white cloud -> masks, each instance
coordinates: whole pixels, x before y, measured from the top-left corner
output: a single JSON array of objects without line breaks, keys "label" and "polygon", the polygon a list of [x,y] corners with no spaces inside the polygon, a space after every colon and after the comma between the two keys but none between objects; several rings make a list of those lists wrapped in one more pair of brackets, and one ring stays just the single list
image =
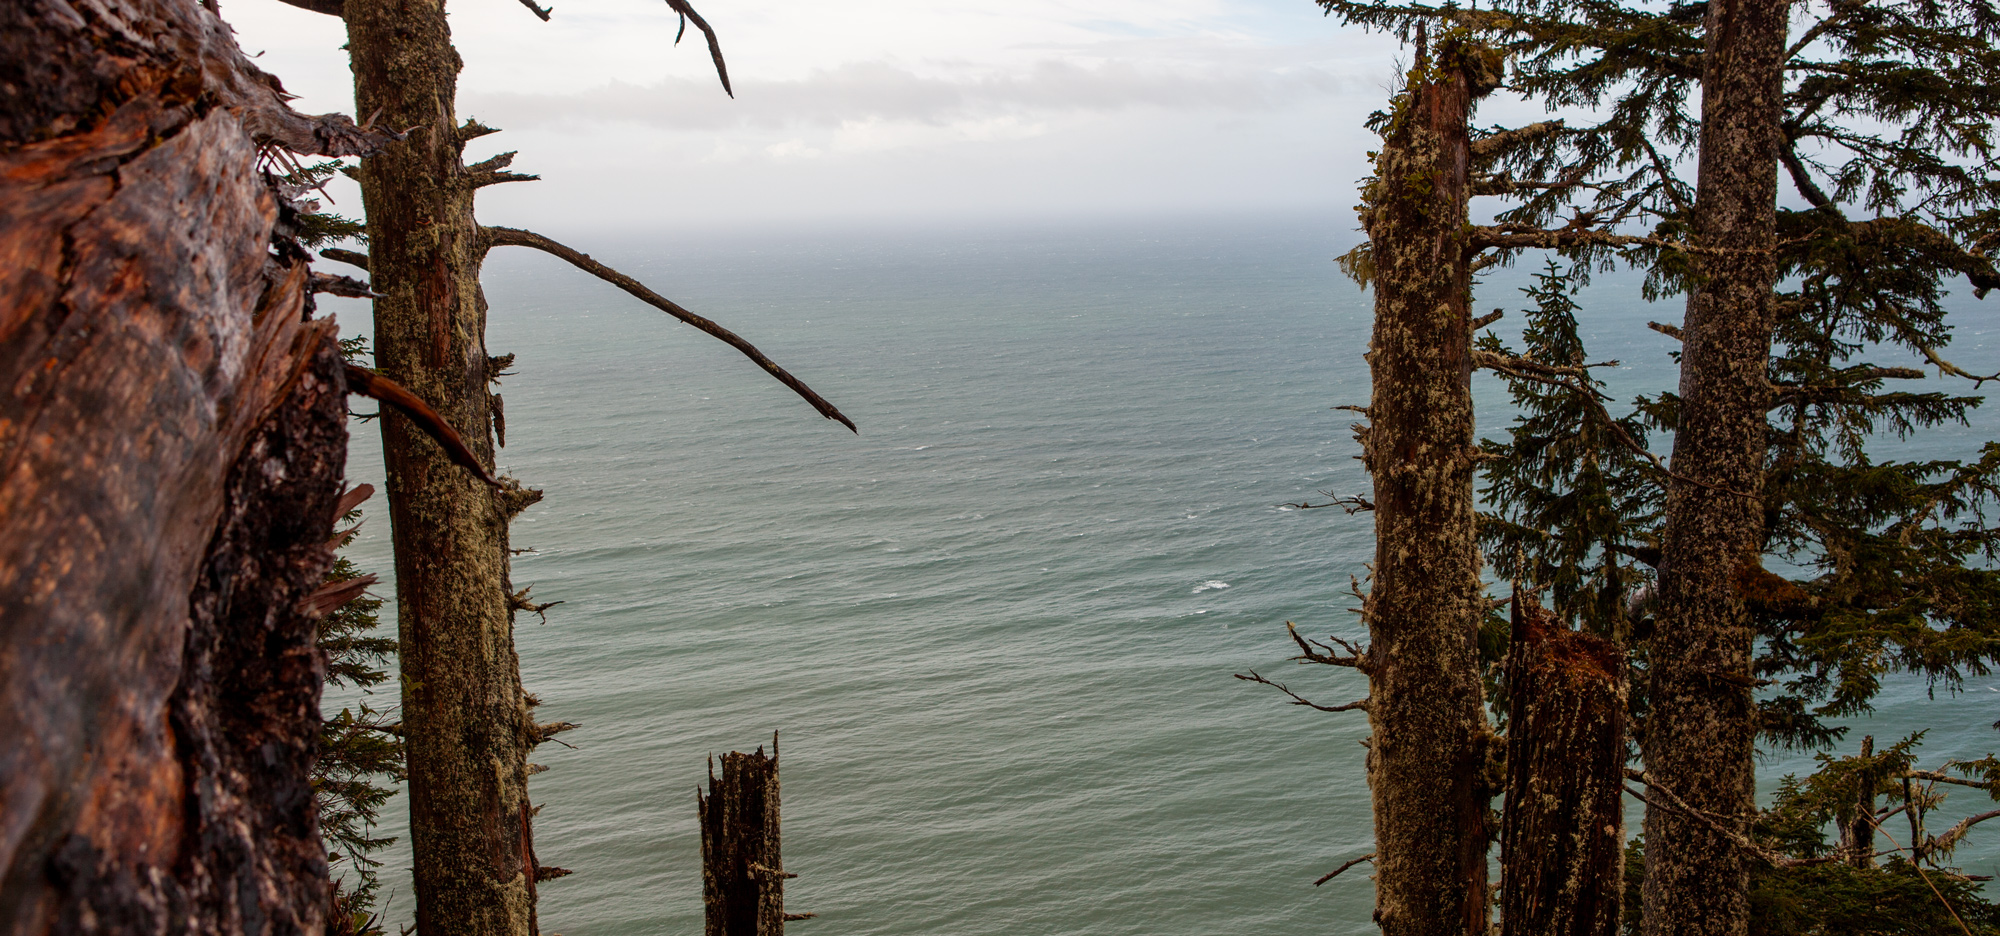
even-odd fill
[{"label": "white cloud", "polygon": [[[1007,3],[863,0],[831,4],[696,0],[721,35],[738,97],[723,96],[698,32],[673,47],[675,16],[662,4],[640,0],[553,0],[555,19],[541,24],[512,0],[452,0],[453,32],[467,66],[460,79],[460,110],[509,132],[481,140],[473,159],[504,148],[521,151],[519,166],[547,180],[483,192],[481,214],[601,222],[700,224],[728,220],[922,213],[958,215],[1317,206],[1344,213],[1371,139],[1359,121],[1382,103],[1396,48],[1392,40],[1339,29],[1306,0],[1011,0]],[[266,0],[225,0],[225,13],[310,110],[351,110],[339,22]]]}]

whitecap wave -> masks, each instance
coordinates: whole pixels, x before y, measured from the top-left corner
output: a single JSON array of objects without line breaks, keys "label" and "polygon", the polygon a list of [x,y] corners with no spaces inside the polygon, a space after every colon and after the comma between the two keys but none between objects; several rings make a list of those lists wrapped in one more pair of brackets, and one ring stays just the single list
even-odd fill
[{"label": "whitecap wave", "polygon": [[1226,589],[1231,587],[1230,583],[1218,580],[1210,580],[1197,585],[1191,592],[1197,594],[1210,590],[1215,590]]}]

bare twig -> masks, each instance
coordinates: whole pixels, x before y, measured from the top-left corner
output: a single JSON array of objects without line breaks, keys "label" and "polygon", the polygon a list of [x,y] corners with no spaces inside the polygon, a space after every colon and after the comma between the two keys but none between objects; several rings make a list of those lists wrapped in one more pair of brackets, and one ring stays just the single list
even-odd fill
[{"label": "bare twig", "polygon": [[1317,509],[1331,507],[1342,507],[1350,516],[1358,512],[1372,511],[1376,508],[1372,502],[1358,495],[1335,495],[1328,491],[1320,491],[1322,495],[1334,498],[1330,502],[1317,504],[1302,501],[1283,505],[1297,509]]},{"label": "bare twig", "polygon": [[631,277],[594,260],[589,256],[534,232],[504,227],[481,227],[487,246],[515,246],[530,247],[554,255],[692,326],[734,347],[808,402],[825,418],[836,420],[858,434],[855,424],[829,402],[766,356],[753,345],[732,331],[665,298]]},{"label": "bare twig", "polygon": [[1645,784],[1648,789],[1660,794],[1663,799],[1652,799],[1627,785],[1626,792],[1651,808],[1664,808],[1696,819],[1744,851],[1775,867],[1793,867],[1833,863],[1837,859],[1831,856],[1811,859],[1787,858],[1757,844],[1740,832],[1723,825],[1715,816],[1690,806],[1671,790],[1648,778],[1643,771],[1625,769],[1626,778]]},{"label": "bare twig", "polygon": [[310,286],[311,292],[329,294],[343,297],[368,299],[381,298],[380,294],[374,292],[369,283],[352,277],[318,272],[311,272]]},{"label": "bare twig", "polygon": [[680,30],[676,36],[675,42],[677,45],[685,31],[686,22],[691,19],[705,36],[719,78],[727,94],[733,99],[733,93],[727,73],[726,66],[716,33],[686,0],[666,0],[669,6],[682,17]]},{"label": "bare twig", "polygon": [[1679,326],[1650,321],[1646,324],[1649,328],[1678,341],[1684,340],[1683,332]]},{"label": "bare twig", "polygon": [[[1919,856],[1911,848],[1912,854],[1911,866],[1915,868],[1928,886],[1967,936],[1971,936],[1971,932],[1950,902],[1937,887],[1923,867]],[[1880,822],[1873,817],[1866,817],[1877,832],[1900,850],[1903,848],[1881,826]]]},{"label": "bare twig", "polygon": [[1319,886],[1331,880],[1347,870],[1359,864],[1372,861],[1375,857],[1375,853],[1370,853],[1347,861],[1333,871],[1316,880],[1314,886]]},{"label": "bare twig", "polygon": [[[1302,651],[1302,655],[1293,659],[1303,662],[1317,663],[1354,668],[1366,671],[1366,655],[1358,646],[1340,638],[1329,636],[1328,640],[1337,645],[1349,655],[1340,657],[1333,646],[1315,641],[1309,641],[1301,636],[1292,622],[1286,621],[1288,633]],[[1320,650],[1313,650],[1316,645]]]},{"label": "bare twig", "polygon": [[320,251],[320,254],[323,258],[352,265],[366,271],[370,270],[370,259],[367,254],[355,251],[337,248],[327,248]]},{"label": "bare twig", "polygon": [[1955,376],[1974,381],[1976,390],[1985,382],[2000,380],[2000,373],[1983,376],[1973,374],[1942,358],[1930,345],[1919,345],[1919,349],[1926,359],[1938,368],[1941,375]]},{"label": "bare twig", "polygon": [[1293,700],[1291,704],[1304,706],[1327,712],[1342,712],[1359,710],[1366,711],[1369,706],[1369,700],[1365,698],[1354,702],[1336,706],[1326,706],[1311,702],[1290,690],[1282,684],[1265,678],[1252,671],[1249,675],[1234,674],[1235,678],[1270,686],[1275,688],[1289,696]]}]

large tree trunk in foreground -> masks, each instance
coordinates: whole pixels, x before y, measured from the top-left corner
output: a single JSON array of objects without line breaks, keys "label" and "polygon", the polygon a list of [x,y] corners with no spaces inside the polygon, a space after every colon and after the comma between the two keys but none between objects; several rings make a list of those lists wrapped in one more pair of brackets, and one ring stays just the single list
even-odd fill
[{"label": "large tree trunk in foreground", "polygon": [[331,322],[306,319],[308,271],[296,247],[272,253],[280,197],[256,165],[259,142],[338,156],[369,142],[342,117],[304,118],[284,108],[275,82],[249,64],[218,19],[191,0],[106,0],[86,7],[26,0],[0,8],[0,630],[0,934],[60,932],[270,934],[318,932],[328,882],[307,777],[317,735],[320,665],[301,598],[320,584],[344,458],[344,386]]},{"label": "large tree trunk in foreground", "polygon": [[1745,835],[1754,811],[1754,746],[1757,728],[1751,673],[1752,631],[1734,582],[1737,568],[1761,553],[1762,521],[1759,493],[1767,448],[1768,364],[1773,323],[1775,198],[1788,9],[1787,0],[1715,0],[1708,6],[1697,199],[1693,222],[1693,282],[1683,328],[1680,422],[1676,429],[1662,548],[1659,625],[1650,647],[1650,707],[1643,738],[1647,776],[1707,818],[1657,807],[1646,810],[1645,932],[1653,936],[1732,936],[1748,929],[1748,858],[1714,824]]},{"label": "large tree trunk in foreground", "polygon": [[1617,936],[1622,921],[1624,718],[1626,703],[1623,654],[1609,640],[1565,628],[1553,613],[1532,604],[1532,598],[1517,590],[1507,668],[1509,711],[1506,802],[1502,820],[1501,907],[1503,936]]},{"label": "large tree trunk in foreground", "polygon": [[1374,480],[1377,555],[1365,610],[1372,640],[1365,656],[1371,729],[1369,770],[1376,834],[1376,921],[1388,936],[1486,936],[1489,744],[1475,638],[1484,613],[1473,501],[1474,462],[1466,200],[1470,104],[1497,84],[1497,64],[1475,45],[1441,42],[1435,66],[1422,52],[1382,144],[1363,216],[1374,270],[1375,324],[1369,355],[1372,377],[1369,423],[1360,433],[1366,465]]},{"label": "large tree trunk in foreground", "polygon": [[[539,494],[516,489],[497,493],[455,466],[439,446],[401,415],[386,415],[382,424],[394,547],[417,924],[424,936],[524,936],[535,931],[536,866],[531,843],[526,758],[538,739],[518,672],[509,594],[507,521]],[[458,126],[453,109],[459,58],[453,48],[441,0],[347,0],[344,6],[358,109],[390,127],[413,128],[405,142],[363,160],[359,174],[370,232],[369,263],[373,288],[377,369],[431,405],[489,468],[493,459],[489,362],[484,344],[485,308],[478,281],[482,241],[472,208],[475,186],[461,159],[464,142],[483,128]]]}]

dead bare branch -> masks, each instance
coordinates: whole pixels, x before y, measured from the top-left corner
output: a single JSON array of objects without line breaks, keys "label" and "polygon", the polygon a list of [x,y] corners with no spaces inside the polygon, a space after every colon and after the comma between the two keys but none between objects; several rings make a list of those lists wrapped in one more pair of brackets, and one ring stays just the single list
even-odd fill
[{"label": "dead bare branch", "polygon": [[1329,491],[1319,491],[1323,495],[1334,499],[1329,502],[1317,504],[1302,501],[1283,505],[1297,509],[1317,509],[1331,507],[1342,507],[1350,516],[1358,512],[1375,510],[1375,506],[1372,502],[1358,495],[1335,495]]},{"label": "dead bare branch", "polygon": [[504,486],[489,473],[455,430],[424,401],[396,382],[369,369],[350,364],[344,367],[349,392],[372,398],[395,409],[409,419],[443,448],[450,460],[471,472],[483,482],[496,489]]},{"label": "dead bare branch", "polygon": [[727,94],[733,99],[733,91],[727,73],[726,66],[716,33],[686,0],[666,0],[669,6],[681,16],[681,26],[675,40],[676,46],[684,34],[687,21],[691,20],[704,35],[719,78]]},{"label": "dead bare branch", "polygon": [[1293,660],[1354,668],[1364,671],[1368,668],[1366,654],[1356,645],[1340,638],[1329,636],[1328,640],[1346,652],[1348,656],[1340,656],[1333,646],[1315,641],[1309,641],[1301,636],[1293,623],[1287,620],[1286,625],[1289,635],[1300,648],[1303,654]]},{"label": "dead bare branch", "polygon": [[1376,855],[1372,852],[1346,862],[1333,871],[1316,880],[1314,886],[1319,886],[1333,879],[1352,867],[1362,863],[1372,861]]},{"label": "dead bare branch", "polygon": [[587,255],[534,232],[504,227],[482,227],[487,248],[498,246],[518,246],[534,248],[554,255],[692,326],[734,347],[808,402],[825,418],[836,420],[858,434],[858,429],[852,421],[808,386],[771,360],[749,342],[728,329],[665,298],[631,277],[596,261]]},{"label": "dead bare branch", "polygon": [[1369,708],[1369,700],[1365,698],[1354,702],[1336,706],[1326,706],[1314,703],[1296,694],[1280,683],[1267,679],[1252,671],[1249,675],[1234,674],[1234,678],[1274,687],[1292,698],[1291,704],[1305,706],[1321,711],[1329,712],[1364,711]]}]

